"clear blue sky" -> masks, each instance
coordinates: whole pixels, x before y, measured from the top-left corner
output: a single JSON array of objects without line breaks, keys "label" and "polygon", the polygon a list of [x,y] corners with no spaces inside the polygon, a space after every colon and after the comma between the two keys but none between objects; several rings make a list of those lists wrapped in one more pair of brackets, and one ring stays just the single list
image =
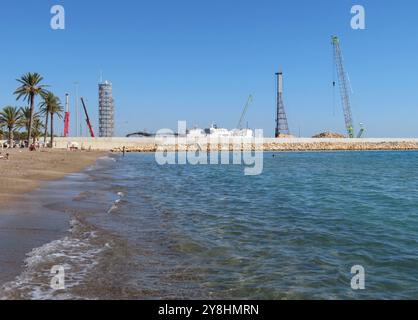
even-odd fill
[{"label": "clear blue sky", "polygon": [[[15,79],[25,72],[36,71],[44,75],[46,83],[63,99],[65,92],[70,91],[72,112],[74,105],[74,81],[80,82],[80,94],[85,96],[97,131],[97,84],[101,68],[105,78],[113,82],[116,105],[117,135],[144,129],[175,128],[178,120],[187,120],[190,126],[207,127],[212,121],[229,128],[236,126],[248,94],[254,94],[254,103],[246,116],[251,128],[264,128],[266,135],[273,135],[275,123],[275,81],[274,74],[279,67],[283,69],[285,80],[285,103],[292,133],[307,136],[326,130],[344,132],[342,109],[338,91],[336,111],[333,106],[331,34],[340,35],[347,70],[353,87],[353,112],[356,123],[365,122],[368,137],[391,136],[395,137],[418,136],[418,2],[414,0],[391,1],[302,0],[283,1],[211,0],[144,1],[138,0],[101,1],[61,0],[30,0],[18,1],[4,0],[0,5],[1,70],[0,75],[0,106],[11,104],[21,106],[24,102],[16,102],[12,94],[17,85]],[[62,4],[66,10],[66,31],[53,31],[50,27],[50,7],[55,4]],[[366,9],[366,30],[360,31],[350,29],[350,9],[353,4],[363,4]],[[62,133],[62,123],[58,123],[58,131]]]}]

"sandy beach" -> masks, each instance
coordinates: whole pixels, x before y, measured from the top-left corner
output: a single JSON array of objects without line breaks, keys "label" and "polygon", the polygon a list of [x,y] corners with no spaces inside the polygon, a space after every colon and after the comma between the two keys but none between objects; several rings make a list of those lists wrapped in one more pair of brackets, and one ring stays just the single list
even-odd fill
[{"label": "sandy beach", "polygon": [[0,159],[0,204],[18,199],[18,197],[24,193],[29,192],[37,188],[41,182],[55,180],[62,178],[68,174],[80,171],[93,164],[101,156],[105,155],[105,152],[92,151],[90,152],[85,151],[69,152],[65,150],[43,150],[35,152],[30,152],[26,150],[17,149],[9,150],[0,150],[2,157],[9,153],[9,160]]}]

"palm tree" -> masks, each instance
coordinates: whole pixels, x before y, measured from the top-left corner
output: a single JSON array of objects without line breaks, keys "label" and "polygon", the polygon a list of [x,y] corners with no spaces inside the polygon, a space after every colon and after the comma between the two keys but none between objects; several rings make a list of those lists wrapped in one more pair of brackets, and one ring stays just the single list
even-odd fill
[{"label": "palm tree", "polygon": [[33,122],[32,135],[34,144],[39,138],[42,134],[42,130],[44,127],[43,123],[42,122],[39,117],[35,118],[34,118]]},{"label": "palm tree", "polygon": [[15,79],[22,85],[18,87],[14,93],[17,96],[16,101],[23,97],[27,101],[29,102],[30,108],[30,113],[28,131],[28,144],[30,145],[29,141],[30,141],[32,134],[32,127],[33,119],[35,104],[35,98],[36,96],[44,93],[46,85],[41,85],[43,78],[40,74],[36,73],[28,73],[24,75],[19,79]]},{"label": "palm tree", "polygon": [[4,136],[4,129],[2,124],[0,124],[0,140],[2,140]]},{"label": "palm tree", "polygon": [[64,110],[64,109],[59,98],[55,96],[54,95],[53,103],[50,105],[49,112],[51,120],[50,129],[51,127],[50,136],[50,148],[53,148],[54,130],[54,115],[57,115],[61,120],[62,118],[62,114]]},{"label": "palm tree", "polygon": [[6,126],[8,130],[9,146],[10,147],[12,147],[13,143],[13,131],[18,125],[19,127],[19,123],[21,116],[20,110],[17,107],[7,106],[1,111],[0,112],[0,124]]},{"label": "palm tree", "polygon": [[[30,107],[24,107],[20,108],[21,117],[20,122],[20,126],[26,129],[26,132],[29,132],[30,120]],[[34,127],[35,120],[36,121],[38,121],[40,116],[39,113],[35,113],[33,116],[33,126],[31,127]],[[34,135],[35,134],[32,134],[33,141],[34,143],[36,139]],[[33,128],[32,129],[33,132]]]},{"label": "palm tree", "polygon": [[48,123],[50,112],[50,111],[53,107],[53,106],[57,104],[57,100],[58,98],[51,92],[47,91],[42,94],[43,101],[40,104],[40,112],[44,117],[45,115],[44,134],[44,143],[46,144],[47,135],[48,127]]},{"label": "palm tree", "polygon": [[25,128],[26,130],[26,134],[29,130],[30,114],[30,107],[21,107],[20,110],[21,115],[20,122],[21,127]]}]

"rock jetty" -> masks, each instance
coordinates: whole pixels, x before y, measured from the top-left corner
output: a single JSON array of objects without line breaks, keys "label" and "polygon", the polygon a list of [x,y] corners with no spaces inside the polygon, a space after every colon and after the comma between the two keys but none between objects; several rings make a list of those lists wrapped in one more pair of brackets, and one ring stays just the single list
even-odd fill
[{"label": "rock jetty", "polygon": [[167,145],[155,143],[141,144],[134,146],[117,147],[110,150],[118,153],[124,151],[128,153],[133,152],[155,152],[159,150],[163,150],[168,152],[183,151],[196,151],[200,150],[213,151],[264,151],[268,152],[293,151],[360,151],[397,150],[401,151],[410,150],[418,150],[418,140],[392,141],[376,141],[356,139],[357,140],[345,139],[335,139],[335,141],[328,139],[321,141],[318,139],[292,139],[283,140],[267,141],[260,145],[252,143],[232,144],[211,144],[213,145],[191,143],[189,144],[183,144]]}]

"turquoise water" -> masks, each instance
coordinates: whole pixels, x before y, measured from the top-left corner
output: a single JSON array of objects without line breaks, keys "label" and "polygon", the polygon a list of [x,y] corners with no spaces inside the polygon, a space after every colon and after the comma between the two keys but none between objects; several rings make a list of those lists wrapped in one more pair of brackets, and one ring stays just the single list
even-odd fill
[{"label": "turquoise water", "polygon": [[[167,245],[172,245],[183,261],[178,265],[186,265],[200,276],[198,288],[212,297],[237,298],[418,298],[418,192],[417,171],[418,152],[363,152],[359,153],[300,153],[266,154],[263,174],[255,177],[244,176],[241,166],[157,166],[152,155],[130,155],[121,161],[114,172],[127,189],[126,201],[130,204],[125,210],[131,218],[150,215],[160,227],[158,232],[167,233]],[[360,292],[351,290],[351,268],[355,265],[362,265],[366,271],[366,291]],[[136,210],[132,203],[149,203],[149,210]]]},{"label": "turquoise water", "polygon": [[[79,180],[79,197],[70,203],[62,204],[77,212],[77,217],[97,232],[96,244],[104,246],[105,241],[108,249],[96,257],[98,264],[73,290],[78,297],[133,298],[147,299],[166,298],[287,299],[365,299],[418,298],[418,183],[418,152],[341,152],[337,153],[289,153],[265,154],[263,175],[246,177],[241,166],[226,165],[200,166],[158,166],[152,154],[129,154],[87,172],[88,184],[85,178]],[[366,289],[362,291],[351,290],[351,267],[362,264],[366,271]],[[77,179],[73,177],[72,190]]]}]

